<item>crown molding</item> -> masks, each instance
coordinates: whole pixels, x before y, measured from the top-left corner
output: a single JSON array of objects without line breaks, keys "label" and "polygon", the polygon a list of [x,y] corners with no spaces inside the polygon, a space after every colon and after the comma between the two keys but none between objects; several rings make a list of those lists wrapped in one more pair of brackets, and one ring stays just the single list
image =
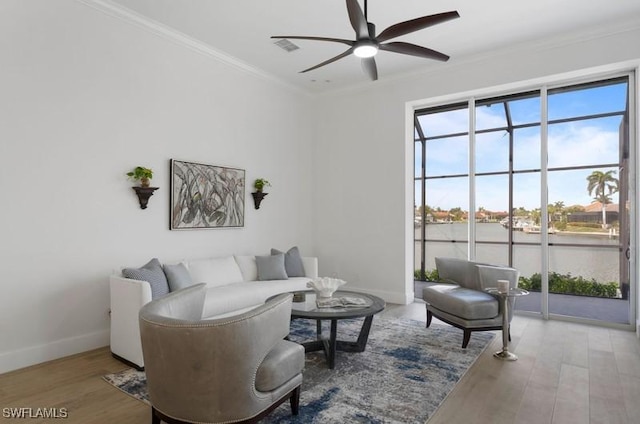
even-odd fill
[{"label": "crown molding", "polygon": [[[298,86],[263,70],[255,67],[173,28],[145,16],[111,0],[75,0],[78,2],[161,37],[169,40],[260,79],[280,86],[290,91],[310,97],[329,97],[350,92],[358,92],[371,89],[371,82],[366,81],[317,92],[317,91]],[[625,20],[573,31],[545,38],[526,41],[515,45],[465,55],[450,63],[427,66],[421,69],[404,72],[376,81],[377,87],[395,83],[421,75],[441,72],[450,67],[469,65],[484,61],[493,57],[498,57],[519,52],[523,50],[538,51],[543,51],[635,30],[640,26],[637,17],[630,17]]]},{"label": "crown molding", "polygon": [[76,1],[113,17],[183,46],[191,50],[214,59],[248,74],[258,78],[284,87],[299,94],[303,94],[309,96],[310,92],[299,87],[291,84],[275,76],[238,59],[228,54],[214,48],[210,45],[194,38],[175,29],[145,16],[110,0],[76,0]]},{"label": "crown molding", "polygon": [[[448,69],[455,69],[461,66],[466,66],[470,67],[494,58],[506,57],[523,51],[540,52],[578,44],[634,31],[640,30],[640,20],[636,17],[631,17],[625,20],[601,26],[578,30],[543,38],[530,40],[496,49],[466,55],[446,63],[438,63],[434,65],[428,65],[421,69],[408,71],[384,78],[374,82],[378,87],[389,86],[405,80],[410,80],[414,78],[432,74],[438,74],[444,72]],[[365,91],[370,89],[370,82],[361,82],[356,84],[325,91],[317,94],[318,97],[329,97]]]}]

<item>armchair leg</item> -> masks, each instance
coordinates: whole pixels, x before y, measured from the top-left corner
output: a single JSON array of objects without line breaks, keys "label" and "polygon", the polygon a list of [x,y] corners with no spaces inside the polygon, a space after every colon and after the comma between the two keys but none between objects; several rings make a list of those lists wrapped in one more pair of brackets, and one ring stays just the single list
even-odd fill
[{"label": "armchair leg", "polygon": [[462,348],[466,348],[469,342],[471,334],[471,331],[466,329],[464,329]]},{"label": "armchair leg", "polygon": [[294,389],[290,398],[290,406],[291,404],[292,415],[297,416],[299,413],[299,404],[300,400],[301,386],[299,386]]},{"label": "armchair leg", "polygon": [[428,310],[426,311],[427,315],[426,327],[428,328],[430,325],[431,324],[433,315],[431,311]]},{"label": "armchair leg", "polygon": [[155,408],[152,407],[152,424],[159,424],[161,423],[161,419],[157,414]]}]

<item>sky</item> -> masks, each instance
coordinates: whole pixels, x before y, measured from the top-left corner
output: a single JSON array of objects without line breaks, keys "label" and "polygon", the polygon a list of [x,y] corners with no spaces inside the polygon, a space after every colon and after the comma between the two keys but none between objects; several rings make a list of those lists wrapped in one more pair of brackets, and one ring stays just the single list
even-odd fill
[{"label": "sky", "polygon": [[[620,116],[551,124],[548,128],[549,203],[563,202],[565,206],[590,204],[594,199],[587,191],[587,176],[596,170],[605,171],[613,170],[618,178],[618,167],[605,166],[619,162],[619,134]],[[550,92],[548,103],[549,121],[593,114],[624,111],[626,103],[627,86],[625,82],[601,87],[582,88],[578,90]],[[460,136],[428,141],[426,151],[426,176],[468,174],[468,136]],[[509,147],[509,134],[504,130],[476,135],[476,173],[500,172],[508,170]],[[447,210],[456,207],[468,210],[468,177],[431,179],[427,181],[427,205]],[[513,166],[516,171],[536,170],[541,168],[541,138],[539,125],[516,130],[514,136]],[[476,206],[492,211],[508,211],[508,175],[489,175],[476,177]],[[468,110],[464,109],[422,116],[418,118],[427,137],[468,131]],[[531,210],[540,207],[540,173],[536,172],[514,174],[514,206]],[[515,125],[540,122],[540,99],[535,97],[510,102],[511,117]],[[502,103],[494,103],[489,106],[480,105],[476,109],[476,128],[480,130],[507,126]],[[420,176],[421,150],[416,148],[415,163],[415,176]],[[592,169],[550,170],[556,167],[598,166]],[[415,185],[417,206],[421,204],[420,182]],[[612,197],[614,204],[619,200],[615,193]]]}]

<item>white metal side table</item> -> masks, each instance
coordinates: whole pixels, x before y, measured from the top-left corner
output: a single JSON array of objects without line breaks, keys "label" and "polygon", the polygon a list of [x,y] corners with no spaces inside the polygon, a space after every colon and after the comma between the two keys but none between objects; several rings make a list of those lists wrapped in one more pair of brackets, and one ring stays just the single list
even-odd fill
[{"label": "white metal side table", "polygon": [[509,310],[508,299],[528,295],[528,291],[518,288],[510,288],[508,292],[502,292],[496,288],[486,288],[486,292],[495,296],[500,300],[502,307],[503,314],[502,325],[502,331],[503,347],[501,351],[494,353],[494,357],[502,360],[511,361],[515,361],[519,358],[513,353],[508,351],[509,337]]}]

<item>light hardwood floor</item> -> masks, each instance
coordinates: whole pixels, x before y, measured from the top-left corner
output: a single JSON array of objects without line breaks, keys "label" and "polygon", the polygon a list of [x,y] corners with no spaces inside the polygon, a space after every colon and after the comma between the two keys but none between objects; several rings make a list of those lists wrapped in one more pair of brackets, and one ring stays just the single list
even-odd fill
[{"label": "light hardwood floor", "polygon": [[[492,353],[501,347],[499,334],[467,373],[430,420],[428,424],[573,423],[640,423],[640,344],[635,333],[556,321],[546,321],[516,315],[512,325],[512,349],[520,358],[515,362],[502,362],[492,357]],[[111,357],[107,347],[93,351],[0,375],[0,422],[119,423],[150,423],[150,410],[148,406],[118,391],[102,380],[104,374],[118,371],[127,367]],[[29,420],[3,418],[2,407],[65,408],[68,415],[67,419]],[[424,303],[415,303],[407,306],[389,305],[382,315],[388,318],[399,317],[425,321]]]}]

